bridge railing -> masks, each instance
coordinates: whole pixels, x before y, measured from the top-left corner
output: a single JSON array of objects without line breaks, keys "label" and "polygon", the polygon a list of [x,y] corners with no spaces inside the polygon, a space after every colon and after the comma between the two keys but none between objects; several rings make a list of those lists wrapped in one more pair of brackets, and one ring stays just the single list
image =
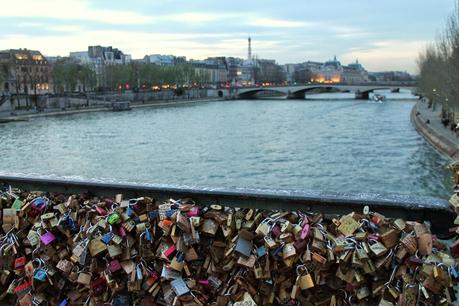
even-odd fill
[{"label": "bridge railing", "polygon": [[107,183],[69,180],[5,176],[0,176],[0,183],[27,190],[40,190],[49,192],[78,193],[89,191],[100,196],[112,196],[119,193],[128,198],[133,198],[141,196],[150,196],[160,200],[175,198],[192,197],[197,203],[206,204],[213,204],[218,203],[233,207],[258,208],[277,210],[281,209],[290,210],[299,210],[309,212],[319,212],[329,215],[346,214],[352,211],[361,211],[366,204],[372,211],[376,211],[388,217],[431,221],[433,232],[445,237],[447,236],[455,218],[455,216],[447,200],[431,197],[404,195],[385,195],[370,193],[335,193],[319,191],[293,191],[238,189],[202,189],[163,187],[134,184]]}]

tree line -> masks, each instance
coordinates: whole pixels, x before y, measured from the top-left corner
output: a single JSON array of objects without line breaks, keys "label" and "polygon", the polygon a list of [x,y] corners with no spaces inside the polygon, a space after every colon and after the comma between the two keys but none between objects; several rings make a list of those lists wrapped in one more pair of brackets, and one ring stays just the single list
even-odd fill
[{"label": "tree line", "polygon": [[424,51],[420,53],[418,60],[419,75],[418,80],[418,88],[423,96],[427,97],[434,104],[441,104],[444,116],[454,120],[454,114],[459,112],[459,0],[455,6],[454,12],[448,17],[445,27],[434,42],[427,45]]},{"label": "tree line", "polygon": [[169,67],[164,67],[153,64],[135,62],[123,65],[107,65],[101,66],[97,72],[96,67],[91,64],[79,64],[70,60],[65,59],[55,63],[52,71],[52,75],[54,82],[55,92],[61,92],[77,90],[80,91],[89,91],[97,89],[102,90],[108,90],[144,88],[149,89],[153,86],[160,86],[166,84],[174,84],[180,86],[198,84],[205,84],[209,82],[210,78],[209,74],[204,71],[199,71],[189,64],[185,64]]}]

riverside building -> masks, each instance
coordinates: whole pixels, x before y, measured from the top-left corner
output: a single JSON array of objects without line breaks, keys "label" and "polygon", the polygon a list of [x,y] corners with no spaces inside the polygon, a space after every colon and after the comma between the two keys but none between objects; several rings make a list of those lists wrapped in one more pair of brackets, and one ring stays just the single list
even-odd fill
[{"label": "riverside building", "polygon": [[40,51],[24,49],[9,49],[11,50],[0,51],[0,65],[1,71],[4,76],[4,82],[0,89],[0,93],[5,92],[16,94],[33,94],[35,95],[48,93],[51,81],[49,64],[47,60]]}]

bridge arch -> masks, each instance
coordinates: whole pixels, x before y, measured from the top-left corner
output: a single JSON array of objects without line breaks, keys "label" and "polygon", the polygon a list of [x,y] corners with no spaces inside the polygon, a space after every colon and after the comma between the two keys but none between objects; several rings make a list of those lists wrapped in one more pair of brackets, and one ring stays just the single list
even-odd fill
[{"label": "bridge arch", "polygon": [[267,93],[271,93],[270,92],[279,96],[284,96],[287,94],[284,92],[279,90],[264,88],[256,88],[258,89],[249,90],[238,94],[237,97],[239,99],[256,99],[258,96],[259,98],[258,94],[263,92]]},{"label": "bridge arch", "polygon": [[336,89],[340,92],[340,88],[336,86],[330,85],[327,85],[323,86],[310,86],[297,90],[290,92],[289,93],[288,98],[291,99],[304,99],[307,92],[319,89],[324,89],[326,93],[327,92],[332,91],[330,90]]}]

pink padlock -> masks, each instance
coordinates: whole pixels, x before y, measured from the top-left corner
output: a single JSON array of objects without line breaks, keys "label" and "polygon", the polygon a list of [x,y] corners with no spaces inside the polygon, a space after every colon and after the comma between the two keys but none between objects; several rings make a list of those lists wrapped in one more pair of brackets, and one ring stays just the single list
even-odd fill
[{"label": "pink padlock", "polygon": [[200,280],[197,282],[201,285],[206,286],[204,287],[209,287],[209,281],[207,280]]},{"label": "pink padlock", "polygon": [[305,224],[301,232],[300,237],[300,238],[304,240],[305,239],[306,239],[309,233],[310,227],[310,225],[309,224]]},{"label": "pink padlock", "polygon": [[367,239],[371,240],[369,239],[378,241],[380,240],[380,236],[378,235],[368,235]]},{"label": "pink padlock", "polygon": [[173,245],[167,249],[164,253],[164,256],[168,258],[176,251],[176,247],[177,246]]},{"label": "pink padlock", "polygon": [[126,230],[125,231],[124,227],[121,226],[118,231],[119,236],[124,237],[127,235]]},{"label": "pink padlock", "polygon": [[199,212],[199,208],[197,207],[193,207],[186,213],[188,217],[193,217],[198,216]]},{"label": "pink padlock", "polygon": [[101,207],[97,206],[96,207],[96,211],[97,211],[99,215],[103,216],[107,215],[107,211]]},{"label": "pink padlock", "polygon": [[45,234],[41,235],[40,239],[42,243],[46,246],[53,242],[56,239],[53,233],[48,231]]},{"label": "pink padlock", "polygon": [[114,273],[118,271],[122,268],[120,263],[119,261],[115,259],[116,260],[112,260],[109,264],[108,268],[111,273]]}]

